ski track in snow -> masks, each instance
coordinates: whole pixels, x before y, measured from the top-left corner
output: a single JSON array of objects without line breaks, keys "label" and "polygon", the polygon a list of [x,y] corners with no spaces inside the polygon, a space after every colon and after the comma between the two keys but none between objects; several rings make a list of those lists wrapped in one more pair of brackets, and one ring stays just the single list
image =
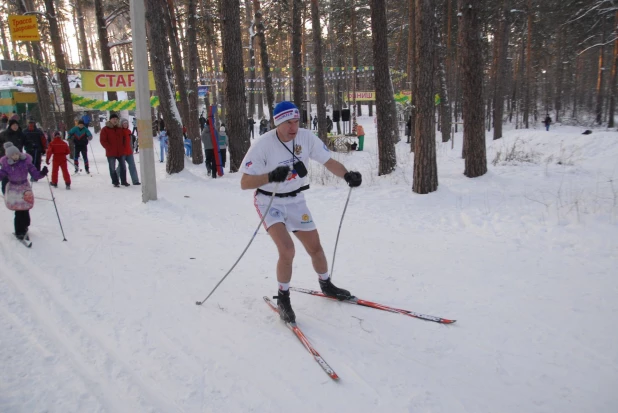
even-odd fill
[{"label": "ski track in snow", "polygon": [[[250,238],[258,221],[250,191],[239,191],[237,173],[214,180],[205,177],[204,166],[186,163],[186,171],[170,177],[164,173],[164,164],[157,163],[158,201],[141,204],[140,187],[112,188],[102,150],[95,137],[93,147],[100,173],[74,175],[72,191],[54,190],[68,242],[62,242],[53,204],[40,199],[32,211],[31,250],[12,240],[12,212],[0,210],[0,274],[0,412],[317,412],[583,412],[613,413],[618,410],[617,335],[607,322],[617,315],[618,208],[610,181],[618,176],[618,132],[598,131],[584,138],[578,128],[559,127],[549,132],[510,130],[502,141],[488,141],[488,174],[475,180],[462,177],[461,133],[456,134],[454,148],[438,142],[439,191],[427,196],[410,193],[413,160],[404,141],[397,144],[399,167],[389,177],[376,177],[377,153],[373,118],[361,117],[367,134],[365,152],[332,155],[363,174],[363,186],[352,193],[338,248],[333,281],[361,298],[459,321],[449,326],[296,293],[292,300],[300,328],[342,380],[334,383],[316,364],[310,354],[261,299],[276,292],[275,247],[262,229],[235,270],[206,303],[198,308],[194,301],[203,299],[234,262]],[[306,196],[330,262],[348,187],[310,163],[311,189]],[[297,243],[293,285],[317,290],[318,282],[303,247]],[[505,152],[515,144],[537,161],[490,164],[498,151]],[[37,197],[49,198],[46,181],[33,184]]]}]

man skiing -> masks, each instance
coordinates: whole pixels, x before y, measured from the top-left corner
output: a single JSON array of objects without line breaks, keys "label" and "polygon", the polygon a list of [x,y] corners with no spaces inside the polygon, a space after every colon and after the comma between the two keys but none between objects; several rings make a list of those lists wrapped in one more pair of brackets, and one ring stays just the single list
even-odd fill
[{"label": "man skiing", "polygon": [[68,132],[69,138],[73,138],[74,148],[74,159],[75,173],[79,172],[79,159],[80,153],[84,160],[85,171],[89,174],[89,165],[87,153],[88,145],[89,141],[93,138],[91,133],[87,127],[85,126],[85,122],[82,120],[78,120],[78,125],[74,127]]},{"label": "man skiing", "polygon": [[[292,275],[292,267],[295,250],[294,244],[289,232],[293,232],[303,245],[311,258],[314,269],[318,275],[321,289],[325,295],[343,300],[352,298],[349,291],[337,287],[331,283],[327,262],[312,215],[306,204],[303,191],[310,188],[305,179],[307,172],[305,165],[310,158],[322,164],[334,175],[344,178],[350,187],[359,187],[363,180],[359,172],[350,172],[339,162],[331,158],[330,152],[320,139],[309,130],[299,128],[300,111],[292,102],[284,101],[276,105],[273,113],[275,128],[261,136],[250,148],[241,164],[241,189],[256,189],[254,196],[254,203],[260,217],[265,216],[264,225],[280,253],[276,269],[278,285],[278,307],[281,318],[287,322],[295,322],[295,315],[290,302],[289,286]],[[276,195],[269,210],[268,205],[276,187]]]}]

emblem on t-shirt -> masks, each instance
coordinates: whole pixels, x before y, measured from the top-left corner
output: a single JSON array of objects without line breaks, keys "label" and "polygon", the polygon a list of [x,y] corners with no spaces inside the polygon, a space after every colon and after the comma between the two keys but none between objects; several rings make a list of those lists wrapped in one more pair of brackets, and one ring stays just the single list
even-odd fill
[{"label": "emblem on t-shirt", "polygon": [[252,164],[252,161],[248,161],[245,165],[245,167],[249,168]]},{"label": "emblem on t-shirt", "polygon": [[300,145],[295,145],[294,147],[294,151],[295,155],[299,156],[302,152],[302,146]]}]

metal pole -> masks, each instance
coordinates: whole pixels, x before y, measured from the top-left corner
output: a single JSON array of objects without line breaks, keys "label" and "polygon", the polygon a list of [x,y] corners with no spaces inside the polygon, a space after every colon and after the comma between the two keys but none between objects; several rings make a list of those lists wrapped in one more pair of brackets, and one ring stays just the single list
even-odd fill
[{"label": "metal pole", "polygon": [[137,129],[140,151],[140,169],[142,181],[142,201],[157,200],[157,195],[153,141],[150,108],[150,91],[147,52],[144,0],[130,0],[130,13],[131,21],[135,87],[136,105]]}]

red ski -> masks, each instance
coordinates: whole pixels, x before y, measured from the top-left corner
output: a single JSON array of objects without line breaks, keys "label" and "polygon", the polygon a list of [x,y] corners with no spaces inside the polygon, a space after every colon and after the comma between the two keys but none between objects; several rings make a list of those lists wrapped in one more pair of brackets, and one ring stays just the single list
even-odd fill
[{"label": "red ski", "polygon": [[348,300],[339,300],[336,298],[327,296],[320,292],[302,288],[294,287],[290,287],[290,290],[315,296],[317,296],[333,300],[372,308],[394,313],[402,314],[411,317],[443,324],[452,324],[457,320],[452,320],[430,315],[423,314],[407,310],[400,309],[377,303],[360,299],[354,297]]},{"label": "red ski", "polygon": [[[314,348],[298,326],[294,321],[294,323],[286,322],[286,326],[295,333],[297,337],[305,347],[313,356],[315,360],[328,375],[331,379],[335,380],[339,380],[339,376],[335,372],[326,362]],[[279,314],[279,310],[268,297],[264,296],[263,299],[272,310]]]}]

